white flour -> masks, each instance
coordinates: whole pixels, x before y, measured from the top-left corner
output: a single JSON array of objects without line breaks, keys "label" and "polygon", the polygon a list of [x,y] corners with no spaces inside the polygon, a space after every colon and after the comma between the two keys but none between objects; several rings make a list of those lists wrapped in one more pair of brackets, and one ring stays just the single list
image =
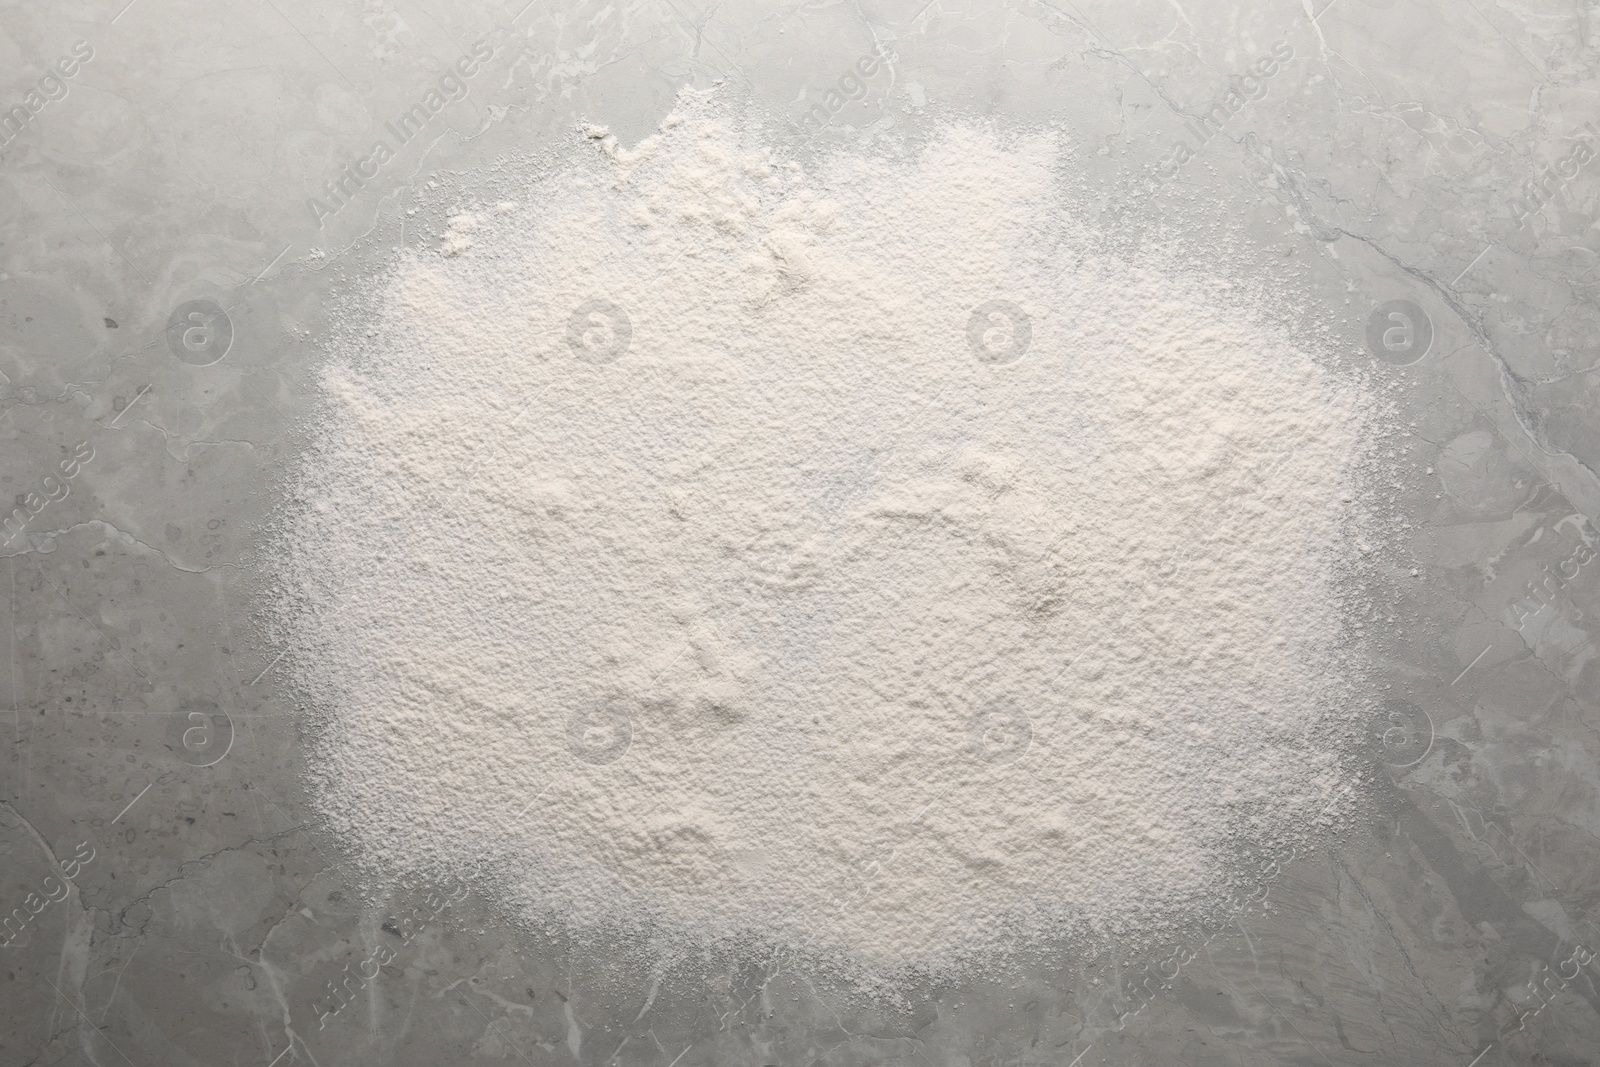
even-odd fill
[{"label": "white flour", "polygon": [[592,128],[598,156],[537,180],[501,167],[483,204],[463,206],[434,252],[405,255],[374,284],[377,321],[352,321],[322,379],[326,404],[287,524],[281,623],[296,684],[328,715],[315,743],[315,794],[332,827],[364,854],[421,870],[476,870],[518,915],[582,932],[652,932],[704,945],[770,944],[889,970],[932,966],[1073,932],[1130,933],[1214,906],[1238,845],[1309,833],[1344,780],[1318,733],[1353,702],[1360,676],[1339,607],[1341,569],[1355,554],[1367,394],[1292,344],[1216,271],[1210,243],[1186,270],[1151,252],[1135,264],[1101,251],[1060,182],[1065,153],[1053,139],[949,128],[908,159],[835,158],[808,175],[740,134],[703,101],[688,98],[659,134],[629,152]]}]

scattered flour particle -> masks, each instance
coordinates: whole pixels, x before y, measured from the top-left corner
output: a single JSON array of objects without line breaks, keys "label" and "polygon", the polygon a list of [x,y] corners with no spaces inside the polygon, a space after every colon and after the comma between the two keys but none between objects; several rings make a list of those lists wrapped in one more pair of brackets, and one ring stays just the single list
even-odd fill
[{"label": "scattered flour particle", "polygon": [[449,218],[447,233],[443,237],[442,254],[448,257],[458,256],[473,247],[473,243],[468,235],[476,231],[479,224],[478,218],[472,214],[462,213]]}]

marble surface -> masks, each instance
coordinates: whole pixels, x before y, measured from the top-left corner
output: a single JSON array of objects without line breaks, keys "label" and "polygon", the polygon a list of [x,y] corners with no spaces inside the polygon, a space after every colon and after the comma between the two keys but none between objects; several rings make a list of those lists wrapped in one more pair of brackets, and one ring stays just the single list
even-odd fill
[{"label": "marble surface", "polygon": [[[0,485],[11,509],[0,559],[0,876],[0,1064],[190,1065],[568,1063],[689,1067],[700,1064],[1586,1064],[1600,1061],[1600,578],[1600,304],[1597,295],[1600,9],[1568,0],[1343,0],[1239,6],[1171,0],[756,4],[677,0],[586,4],[279,0],[226,6],[156,0],[0,4],[0,376]],[[610,963],[511,931],[462,884],[391,887],[386,908],[360,903],[304,801],[293,707],[248,619],[262,575],[253,539],[298,444],[322,302],[362,260],[364,240],[429,241],[397,223],[434,174],[568,138],[576,121],[603,121],[626,142],[651,130],[682,86],[718,83],[765,106],[798,149],[856,144],[950,107],[1069,130],[1086,180],[1136,192],[1107,199],[1107,225],[1133,232],[1168,216],[1207,212],[1310,272],[1351,356],[1379,374],[1399,425],[1403,540],[1415,558],[1371,619],[1393,701],[1370,734],[1376,793],[1338,845],[1265,860],[1266,878],[1230,921],[1153,952],[1070,957],[1013,982],[922,989],[898,1007],[874,1007],[796,975],[749,968],[706,981],[621,981]],[[371,162],[386,125],[436,90],[449,98],[389,161]],[[376,174],[336,206],[324,186],[356,165]],[[866,55],[890,57],[870,78],[851,75]]]}]

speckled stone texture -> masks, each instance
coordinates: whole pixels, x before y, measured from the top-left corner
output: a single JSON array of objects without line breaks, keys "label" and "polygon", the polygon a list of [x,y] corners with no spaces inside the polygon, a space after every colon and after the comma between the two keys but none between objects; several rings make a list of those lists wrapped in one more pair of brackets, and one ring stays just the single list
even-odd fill
[{"label": "speckled stone texture", "polygon": [[[534,1064],[1349,1065],[1589,1064],[1600,1060],[1600,623],[1600,308],[1597,304],[1600,14],[1579,2],[1344,0],[1252,5],[1141,0],[810,4],[652,0],[614,4],[182,4],[0,5],[0,646],[0,1065]],[[305,759],[274,649],[255,637],[250,606],[267,582],[255,540],[299,448],[324,300],[386,244],[436,242],[441,224],[405,211],[436,172],[567,142],[578,122],[601,122],[626,143],[653,129],[681,86],[718,83],[768,109],[798,154],[906,133],[945,107],[1069,130],[1085,182],[1108,190],[1105,226],[1129,239],[1196,204],[1307,275],[1343,331],[1335,342],[1379,376],[1408,435],[1397,452],[1411,565],[1392,574],[1370,621],[1394,700],[1369,731],[1377,786],[1357,829],[1331,850],[1273,858],[1231,922],[1149,952],[1062,956],[1015,981],[913,990],[900,1005],[871,1005],[809,974],[758,968],[641,983],[606,958],[505,927],[465,883],[395,886],[370,904],[313,823],[299,782]]]}]

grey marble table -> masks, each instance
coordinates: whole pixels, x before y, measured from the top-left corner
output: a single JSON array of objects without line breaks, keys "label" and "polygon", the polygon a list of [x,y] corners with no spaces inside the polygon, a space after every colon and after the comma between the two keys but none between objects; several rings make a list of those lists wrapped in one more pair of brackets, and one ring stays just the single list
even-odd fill
[{"label": "grey marble table", "polygon": [[[1600,1061],[1600,627],[1600,420],[1599,9],[1569,0],[1323,0],[1240,6],[1170,0],[756,4],[677,0],[589,4],[419,0],[213,5],[147,0],[0,5],[0,480],[8,510],[0,549],[0,873],[0,1064],[192,1065],[570,1063],[691,1067],[700,1064],[1585,1064]],[[1157,952],[1076,955],[1007,983],[928,987],[889,1007],[753,964],[708,981],[617,982],[610,963],[513,930],[465,886],[394,886],[378,907],[349,885],[302,792],[294,704],[248,616],[263,579],[254,539],[297,450],[326,299],[383,242],[431,241],[404,213],[427,182],[505,151],[563,144],[579,121],[603,121],[626,143],[651,131],[683,85],[717,85],[762,106],[801,153],[870,142],[944,109],[1067,130],[1086,181],[1148,194],[1108,199],[1106,226],[1127,229],[1206,212],[1308,272],[1347,351],[1378,379],[1402,428],[1399,539],[1415,563],[1394,573],[1370,621],[1394,716],[1373,726],[1374,794],[1347,835],[1282,861],[1238,915]],[[326,992],[384,944],[392,958],[334,1015]],[[391,125],[420,104],[425,113],[399,138]]]}]

